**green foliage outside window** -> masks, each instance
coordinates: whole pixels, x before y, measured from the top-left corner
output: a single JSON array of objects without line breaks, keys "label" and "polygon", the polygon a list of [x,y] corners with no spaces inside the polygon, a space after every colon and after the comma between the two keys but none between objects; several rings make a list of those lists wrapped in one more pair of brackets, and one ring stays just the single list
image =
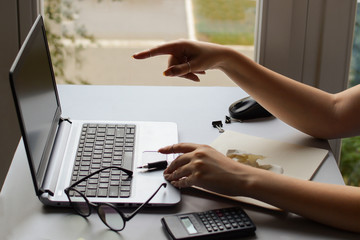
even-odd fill
[{"label": "green foliage outside window", "polygon": [[[340,163],[340,169],[342,173],[344,180],[347,185],[360,186],[360,136],[349,138],[343,139],[342,144]],[[360,84],[360,8],[357,8],[357,14],[355,26],[353,45],[352,56],[350,68],[349,87],[351,87]]]},{"label": "green foliage outside window", "polygon": [[[44,2],[45,22],[50,51],[54,70],[55,77],[60,80],[68,84],[88,84],[88,82],[79,75],[77,75],[70,79],[64,70],[70,59],[74,59],[77,68],[81,68],[82,61],[81,52],[84,46],[75,44],[76,39],[86,39],[91,41],[95,40],[93,36],[88,33],[83,25],[79,26],[74,23],[74,29],[72,32],[61,23],[68,21],[67,22],[75,23],[75,15],[77,14],[77,10],[73,4],[77,1],[67,0],[46,0]],[[72,42],[74,47],[64,47],[64,40],[68,40]]]},{"label": "green foliage outside window", "polygon": [[360,83],[360,6],[359,8],[358,6],[357,11],[354,34],[353,45],[352,55],[350,67],[349,86],[350,87],[357,85]]},{"label": "green foliage outside window", "polygon": [[356,136],[358,137],[355,137],[343,139],[342,144],[341,155],[340,168],[343,175],[344,180],[347,185],[358,186],[359,186],[360,180],[360,162],[359,158],[360,154],[360,136]]},{"label": "green foliage outside window", "polygon": [[254,43],[255,19],[256,13],[256,1],[252,0],[219,0],[215,1],[211,0],[193,0],[194,17],[196,32],[196,36],[199,40],[228,45],[247,45],[252,46]]},{"label": "green foliage outside window", "polygon": [[[87,40],[93,43],[96,42],[94,35],[88,33],[84,25],[78,25],[76,21],[76,17],[81,9],[77,9],[76,4],[83,0],[44,0],[44,12],[45,22],[50,51],[52,59],[55,76],[58,82],[63,82],[67,84],[89,84],[89,82],[78,74],[70,78],[65,71],[67,64],[75,64],[75,69],[81,69],[83,61],[81,53],[85,49],[82,45],[76,42],[76,40]],[[64,45],[64,40],[68,40],[72,43],[71,47]],[[71,29],[64,24],[66,22],[73,27]],[[98,0],[95,2],[100,3],[106,1],[104,0]],[[107,0],[114,2],[124,0]]]}]

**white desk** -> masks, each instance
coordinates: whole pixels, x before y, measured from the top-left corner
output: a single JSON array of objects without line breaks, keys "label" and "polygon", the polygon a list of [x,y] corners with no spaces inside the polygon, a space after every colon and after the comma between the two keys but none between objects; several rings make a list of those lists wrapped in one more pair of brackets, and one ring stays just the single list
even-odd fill
[{"label": "white desk", "polygon": [[[257,226],[256,235],[248,239],[359,239],[359,235],[341,231],[310,221],[292,214],[272,211],[218,197],[193,189],[182,189],[182,202],[175,207],[152,209],[146,209],[131,220],[122,232],[116,233],[109,230],[94,213],[87,220],[75,214],[69,209],[44,207],[36,197],[34,191],[22,142],[21,141],[15,155],[0,197],[0,239],[140,239],[167,239],[160,222],[161,217],[168,214],[207,210],[241,204]],[[113,86],[82,86],[60,85],[58,89],[63,110],[63,116],[68,116],[74,119],[92,119],[152,121],[172,121],[178,124],[180,142],[211,143],[219,134],[217,130],[212,127],[211,122],[215,120],[224,120],[229,104],[247,95],[240,88],[232,87],[135,87]],[[225,129],[241,132],[247,134],[299,144],[324,148],[328,148],[327,142],[314,139],[290,127],[276,119],[255,122],[224,124]],[[332,153],[326,159],[315,176],[314,181],[343,184],[342,178]],[[124,112],[119,110],[124,107]]]}]

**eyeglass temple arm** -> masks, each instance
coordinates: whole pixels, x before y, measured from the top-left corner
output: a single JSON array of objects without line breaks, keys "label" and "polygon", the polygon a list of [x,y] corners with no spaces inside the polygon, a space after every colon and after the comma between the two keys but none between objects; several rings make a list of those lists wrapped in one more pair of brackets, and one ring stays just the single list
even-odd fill
[{"label": "eyeglass temple arm", "polygon": [[128,221],[132,219],[145,205],[149,203],[152,199],[158,192],[161,188],[162,187],[166,188],[167,187],[167,183],[162,183],[149,199],[140,206],[133,212],[127,216],[125,216],[126,221]]},{"label": "eyeglass temple arm", "polygon": [[122,170],[123,171],[131,177],[133,174],[133,172],[127,169],[121,168],[122,167],[112,166],[108,166],[110,167],[106,167],[98,170],[84,177],[77,181],[67,188],[67,189],[71,188],[75,186],[81,182],[91,177],[96,174],[97,174],[102,171],[113,168],[114,169]]}]

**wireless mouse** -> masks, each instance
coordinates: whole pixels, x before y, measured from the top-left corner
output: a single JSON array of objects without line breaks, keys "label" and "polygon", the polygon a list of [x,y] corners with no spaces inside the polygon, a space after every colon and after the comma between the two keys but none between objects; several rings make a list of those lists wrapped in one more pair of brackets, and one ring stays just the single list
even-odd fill
[{"label": "wireless mouse", "polygon": [[260,118],[270,117],[273,115],[265,109],[257,102],[251,97],[250,96],[245,98],[244,98],[237,101],[230,105],[229,110],[230,116],[235,119],[242,121],[246,120],[250,120]]}]

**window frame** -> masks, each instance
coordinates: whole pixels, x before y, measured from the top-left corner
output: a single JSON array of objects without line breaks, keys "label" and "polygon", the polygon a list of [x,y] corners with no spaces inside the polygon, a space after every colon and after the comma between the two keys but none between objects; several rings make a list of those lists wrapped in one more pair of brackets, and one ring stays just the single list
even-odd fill
[{"label": "window frame", "polygon": [[[273,70],[307,84],[320,88],[329,92],[336,92],[344,90],[347,86],[355,20],[357,0],[260,0],[259,28],[256,46],[256,61],[265,66]],[[342,16],[342,18],[335,18],[338,16]]]},{"label": "window frame", "polygon": [[[353,39],[357,2],[356,0],[259,0],[258,35],[255,49],[256,53],[255,57],[256,61],[264,66],[291,78],[304,83],[332,93],[340,92],[346,89],[348,85],[349,72]],[[340,156],[341,140],[331,140],[330,143],[336,159],[339,163]]]}]

